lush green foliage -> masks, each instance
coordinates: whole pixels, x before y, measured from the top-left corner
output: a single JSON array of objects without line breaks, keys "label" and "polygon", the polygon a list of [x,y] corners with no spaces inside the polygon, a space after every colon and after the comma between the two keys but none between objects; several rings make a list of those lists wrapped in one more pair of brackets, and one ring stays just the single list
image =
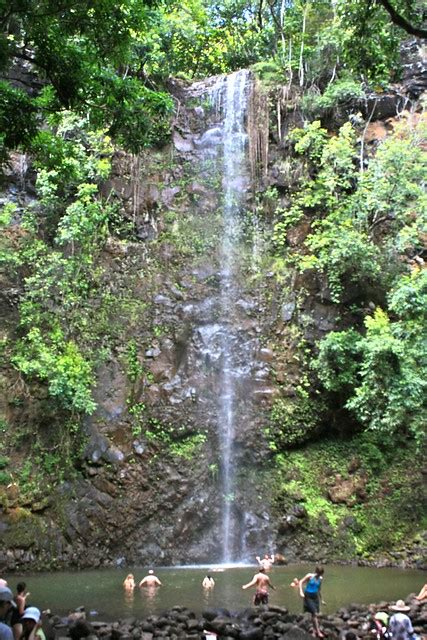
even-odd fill
[{"label": "lush green foliage", "polygon": [[167,454],[173,457],[191,460],[197,451],[199,451],[207,441],[207,436],[205,430],[195,433],[189,433],[185,424],[177,427],[170,424],[166,424],[160,423],[156,418],[151,418],[148,422],[148,428],[145,429],[144,434],[145,438],[156,448],[161,448],[162,455]]},{"label": "lush green foliage", "polygon": [[[311,548],[315,543],[312,537],[319,543],[319,553],[325,554],[327,546],[332,545],[334,557],[338,557],[342,545],[343,559],[355,555],[370,559],[377,550],[384,551],[411,540],[423,516],[422,503],[422,477],[416,464],[408,470],[408,458],[417,457],[417,452],[414,443],[408,445],[404,456],[396,456],[396,448],[400,446],[401,440],[395,438],[392,443],[386,443],[382,434],[366,432],[347,440],[324,439],[303,448],[276,455],[272,485],[273,503],[281,514],[291,509],[296,502],[305,508],[308,518],[299,521],[297,532],[299,542],[309,538]],[[355,494],[347,496],[351,506],[343,502],[333,503],[328,498],[328,493],[332,485],[345,481],[354,482],[355,487],[362,481],[365,494],[363,500]],[[414,500],[416,495],[421,501]]]},{"label": "lush green foliage", "polygon": [[95,407],[91,394],[91,388],[94,382],[92,368],[82,355],[74,341],[64,341],[64,336],[60,330],[43,337],[39,329],[34,326],[29,332],[25,339],[18,345],[17,353],[13,359],[14,364],[26,375],[36,375],[39,379],[48,381],[49,391],[53,397],[57,397],[66,407],[91,414]]},{"label": "lush green foliage", "polygon": [[318,91],[308,90],[303,97],[302,102],[302,110],[312,119],[321,117],[329,114],[332,110],[343,106],[347,106],[354,110],[358,100],[362,99],[365,95],[361,84],[357,82],[350,77],[343,77],[328,85],[322,95]]},{"label": "lush green foliage", "polygon": [[402,276],[389,294],[389,315],[379,308],[365,320],[366,334],[358,336],[353,330],[329,334],[321,343],[319,356],[316,363],[319,376],[327,389],[333,391],[344,391],[347,397],[346,406],[353,411],[360,421],[371,429],[382,433],[385,441],[395,437],[398,433],[407,432],[413,436],[422,444],[425,433],[427,413],[425,400],[426,396],[427,352],[424,329],[425,329],[427,294],[427,275],[425,270],[416,270],[409,276]]},{"label": "lush green foliage", "polygon": [[0,160],[3,164],[7,159],[7,153],[9,149],[14,149],[21,145],[28,148],[37,131],[36,108],[28,96],[5,81],[0,81]]},{"label": "lush green foliage", "polygon": [[[419,142],[423,129],[422,123],[417,128],[403,125],[383,143],[365,171],[360,170],[359,155],[353,130],[349,122],[342,127],[338,136],[329,139],[317,121],[294,133],[295,151],[316,165],[316,175],[294,196],[291,208],[283,213],[283,219],[276,225],[275,240],[279,247],[286,247],[286,232],[289,224],[294,224],[305,215],[310,217],[312,230],[305,243],[305,251],[295,258],[301,270],[313,269],[326,278],[332,300],[339,302],[351,286],[356,287],[357,296],[375,287],[388,287],[402,266],[396,255],[396,251],[415,255],[422,245],[422,230],[425,226],[426,198],[422,185],[425,155]],[[380,240],[376,242],[376,229],[386,229]]]},{"label": "lush green foliage", "polygon": [[0,7],[1,22],[7,26],[3,51],[4,66],[14,58],[30,62],[43,80],[37,97],[29,97],[21,90],[12,88],[4,81],[0,86],[0,130],[4,132],[2,143],[5,148],[13,148],[20,145],[27,149],[31,148],[35,132],[37,119],[65,109],[71,109],[83,115],[94,128],[108,127],[111,135],[124,146],[135,151],[146,145],[163,139],[168,132],[167,118],[172,108],[172,102],[167,94],[147,87],[141,79],[141,61],[138,51],[138,34],[147,29],[151,11],[148,6],[132,0],[127,0],[118,4],[112,0],[101,0],[97,2],[66,0],[59,5],[55,0],[36,0],[30,3],[12,2]]},{"label": "lush green foliage", "polygon": [[[12,361],[21,372],[47,382],[50,394],[65,407],[73,411],[90,413],[96,408],[90,392],[94,382],[93,366],[97,358],[95,345],[101,346],[94,330],[93,318],[100,310],[92,308],[92,301],[97,290],[102,272],[96,267],[96,258],[107,238],[108,222],[115,208],[99,199],[97,182],[106,176],[109,169],[108,157],[112,151],[108,141],[101,132],[87,131],[84,123],[66,114],[57,128],[57,134],[43,132],[36,138],[42,149],[36,161],[39,169],[37,184],[39,199],[36,207],[26,211],[22,221],[22,233],[12,241],[5,235],[2,256],[5,267],[23,277],[24,293],[20,305],[20,335]],[[13,213],[10,208],[4,214],[4,223],[10,223]],[[47,242],[38,231],[43,222],[43,232],[48,231],[50,237]]]},{"label": "lush green foliage", "polygon": [[[301,253],[288,253],[289,258],[303,271],[312,270],[326,280],[331,301],[353,300],[355,311],[372,298],[381,303],[372,315],[365,316],[365,334],[360,334],[353,329],[331,333],[321,342],[319,354],[314,366],[326,389],[341,396],[345,405],[364,426],[393,438],[399,432],[407,432],[421,442],[424,436],[425,414],[425,387],[427,354],[424,340],[426,275],[415,260],[422,250],[427,220],[427,208],[422,176],[425,170],[425,154],[421,143],[424,127],[422,119],[417,127],[403,122],[380,146],[367,168],[360,167],[354,134],[349,124],[343,126],[338,136],[328,139],[317,121],[293,133],[296,152],[304,155],[309,166],[314,162],[316,167],[313,178],[296,195],[290,210],[283,212],[283,219],[276,227],[276,242],[281,251],[286,251],[286,234],[290,224],[296,224],[304,217],[310,220],[311,229]],[[409,265],[409,257],[414,257],[413,264]]]},{"label": "lush green foliage", "polygon": [[[270,65],[281,82],[290,80],[297,74],[300,86],[316,86],[327,89],[312,105],[315,111],[358,94],[360,77],[370,81],[386,81],[395,71],[399,43],[403,34],[393,23],[379,2],[364,3],[359,0],[295,0],[291,2],[272,1],[266,4],[245,0],[228,0],[220,6],[208,0],[185,0],[181,3],[99,0],[95,4],[89,0],[65,0],[59,4],[54,0],[35,0],[31,3],[15,1],[0,3],[0,18],[5,28],[0,40],[0,68],[7,69],[13,60],[22,61],[34,70],[37,83],[31,96],[6,81],[0,82],[0,152],[4,162],[8,149],[20,146],[31,150],[37,127],[48,115],[67,109],[85,116],[93,128],[106,128],[117,142],[134,152],[146,145],[164,141],[169,131],[168,121],[174,103],[163,89],[168,76],[181,74],[193,78],[229,71],[255,64],[262,73]],[[413,2],[407,1],[404,15],[411,15]],[[338,74],[344,72],[340,82],[327,86]]]}]

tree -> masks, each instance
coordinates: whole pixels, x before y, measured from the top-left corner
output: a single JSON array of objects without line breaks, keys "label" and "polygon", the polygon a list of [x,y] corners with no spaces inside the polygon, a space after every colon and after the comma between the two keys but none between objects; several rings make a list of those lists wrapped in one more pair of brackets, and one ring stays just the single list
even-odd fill
[{"label": "tree", "polygon": [[378,307],[373,314],[365,319],[366,335],[359,335],[352,329],[341,332],[332,332],[321,342],[319,354],[315,366],[320,379],[328,390],[342,395],[344,404],[368,430],[381,433],[386,443],[398,434],[411,435],[421,446],[425,438],[426,406],[427,354],[424,328],[427,303],[427,275],[425,270],[416,269],[409,275],[403,276],[389,294],[389,313]]},{"label": "tree", "polygon": [[[166,94],[145,86],[136,44],[136,34],[145,31],[151,8],[135,0],[124,0],[118,3],[113,0],[31,0],[13,0],[0,3],[0,20],[4,31],[0,42],[1,62],[4,72],[17,60],[30,65],[42,88],[34,94],[27,94],[5,82],[0,86],[0,122],[6,132],[5,122],[11,123],[16,135],[3,137],[3,146],[8,147],[22,145],[27,148],[34,129],[45,114],[69,108],[88,117],[94,126],[107,126],[118,141],[134,151],[163,137],[167,128],[167,117],[172,107],[172,101]],[[22,113],[26,114],[28,121],[27,126],[21,127]]]},{"label": "tree", "polygon": [[[400,27],[409,34],[414,35],[420,38],[427,38],[427,29],[424,29],[413,24],[402,15],[398,12],[389,0],[378,0],[381,4],[388,13],[393,23]],[[414,3],[409,3],[412,5]]]}]

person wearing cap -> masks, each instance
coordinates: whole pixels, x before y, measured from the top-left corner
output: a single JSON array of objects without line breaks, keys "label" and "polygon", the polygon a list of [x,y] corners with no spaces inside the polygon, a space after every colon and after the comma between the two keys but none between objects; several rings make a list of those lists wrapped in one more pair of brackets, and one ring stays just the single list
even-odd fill
[{"label": "person wearing cap", "polygon": [[23,631],[21,636],[21,640],[46,640],[45,634],[42,629],[41,617],[41,613],[39,609],[31,606],[26,608],[21,618],[21,622],[23,627]]},{"label": "person wearing cap", "polygon": [[154,570],[150,569],[147,576],[146,576],[140,581],[139,586],[140,587],[150,587],[161,586],[162,584],[160,580],[154,575]]},{"label": "person wearing cap", "polygon": [[373,617],[371,625],[371,633],[379,640],[386,638],[390,638],[391,636],[388,631],[388,627],[389,615],[384,611],[377,611]]},{"label": "person wearing cap", "polygon": [[6,617],[11,607],[16,607],[11,590],[7,587],[0,587],[0,640],[13,640],[13,635],[12,630],[9,625],[5,623]]},{"label": "person wearing cap", "polygon": [[390,610],[394,612],[389,621],[389,631],[393,640],[414,640],[415,637],[412,623],[407,613],[410,609],[403,600],[397,600],[396,604],[389,607]]}]

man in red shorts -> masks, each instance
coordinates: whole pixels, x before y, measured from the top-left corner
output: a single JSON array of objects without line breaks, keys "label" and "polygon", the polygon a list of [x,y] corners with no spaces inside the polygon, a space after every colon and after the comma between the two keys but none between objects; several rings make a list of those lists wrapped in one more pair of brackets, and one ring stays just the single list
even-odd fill
[{"label": "man in red shorts", "polygon": [[254,605],[257,606],[261,604],[268,605],[268,596],[269,594],[268,589],[271,588],[275,591],[275,587],[272,584],[269,577],[265,573],[265,568],[260,566],[258,573],[254,575],[253,579],[247,584],[242,586],[242,589],[246,589],[252,586],[256,586],[256,592],[254,598]]}]

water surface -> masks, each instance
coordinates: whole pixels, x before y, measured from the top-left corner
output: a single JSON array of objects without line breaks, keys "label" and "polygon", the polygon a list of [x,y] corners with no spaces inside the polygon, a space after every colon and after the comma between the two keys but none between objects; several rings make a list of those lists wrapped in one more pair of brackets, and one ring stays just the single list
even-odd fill
[{"label": "water surface", "polygon": [[[156,568],[155,572],[164,585],[153,591],[137,588],[130,596],[123,591],[122,583],[127,573],[133,572],[138,583],[147,572],[147,568],[90,570],[75,572],[60,572],[31,575],[14,575],[7,578],[10,586],[13,590],[19,581],[24,580],[31,595],[28,602],[43,609],[50,608],[54,614],[64,615],[80,606],[85,606],[87,612],[96,611],[93,619],[110,620],[133,616],[140,618],[167,610],[176,605],[185,605],[198,615],[207,607],[225,607],[229,609],[240,609],[251,605],[254,590],[241,590],[242,584],[249,582],[256,571],[255,567],[248,566],[228,569],[218,572],[210,571],[206,568]],[[327,603],[321,612],[328,614],[352,602],[366,603],[404,598],[410,593],[417,592],[426,581],[425,572],[415,570],[383,569],[343,566],[326,566],[323,588],[323,598]],[[297,592],[289,586],[295,576],[300,578],[306,573],[313,570],[313,565],[293,565],[282,567],[274,567],[269,575],[277,590],[271,593],[270,604],[285,606],[293,613],[302,611],[302,602]],[[216,583],[215,588],[208,593],[201,588],[202,579],[209,571]]]}]

